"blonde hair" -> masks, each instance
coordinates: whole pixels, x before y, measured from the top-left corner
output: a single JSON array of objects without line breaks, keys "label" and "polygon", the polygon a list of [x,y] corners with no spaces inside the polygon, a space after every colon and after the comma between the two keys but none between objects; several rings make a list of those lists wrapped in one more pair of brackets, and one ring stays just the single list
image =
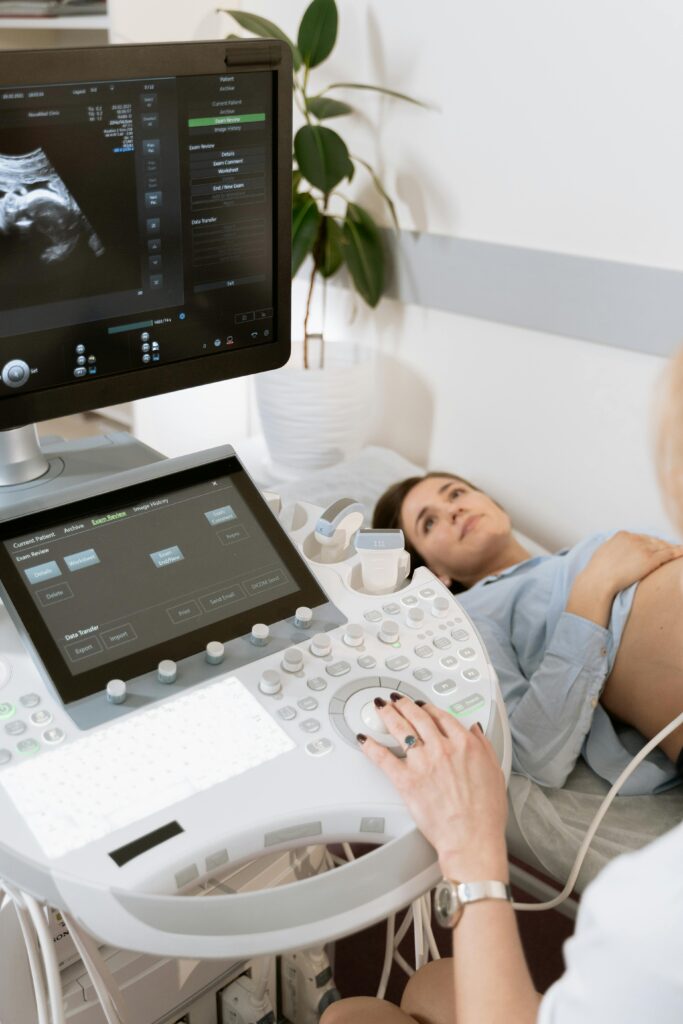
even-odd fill
[{"label": "blonde hair", "polygon": [[663,401],[657,429],[657,470],[661,488],[668,514],[677,528],[683,533],[683,349],[682,347],[667,365],[663,380]]}]

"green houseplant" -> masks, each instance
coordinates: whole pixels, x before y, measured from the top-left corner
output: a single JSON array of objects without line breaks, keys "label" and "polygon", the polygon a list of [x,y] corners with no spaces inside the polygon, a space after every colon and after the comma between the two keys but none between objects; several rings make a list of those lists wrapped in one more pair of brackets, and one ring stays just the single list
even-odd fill
[{"label": "green houseplant", "polygon": [[[330,95],[339,90],[373,91],[412,103],[422,104],[408,96],[379,86],[349,82],[336,82],[313,92],[310,76],[329,56],[337,42],[338,12],[335,0],[312,0],[300,21],[296,43],[274,23],[257,15],[235,10],[225,10],[244,30],[259,37],[280,39],[291,48],[293,60],[294,102],[304,122],[295,133],[293,159],[292,232],[292,275],[296,273],[308,255],[312,260],[303,330],[303,368],[309,368],[309,329],[312,297],[318,278],[329,279],[345,266],[355,289],[370,307],[375,307],[383,294],[386,274],[386,258],[381,235],[375,220],[363,206],[346,198],[340,188],[344,182],[351,183],[358,166],[369,174],[373,185],[388,208],[394,226],[398,229],[394,205],[371,165],[359,156],[352,154],[340,134],[322,122],[352,115],[356,112],[353,106]],[[320,366],[323,361],[323,349],[320,345]]]}]

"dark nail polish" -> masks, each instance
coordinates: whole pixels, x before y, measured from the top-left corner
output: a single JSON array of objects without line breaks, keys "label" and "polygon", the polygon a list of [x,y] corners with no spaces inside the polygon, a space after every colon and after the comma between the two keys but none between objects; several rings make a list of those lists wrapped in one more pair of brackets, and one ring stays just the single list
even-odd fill
[{"label": "dark nail polish", "polygon": [[386,703],[384,699],[380,697],[376,697],[375,699],[374,697],[374,703],[377,708],[381,708],[385,707]]},{"label": "dark nail polish", "polygon": [[483,729],[480,723],[479,722],[475,722],[477,723],[474,723],[474,727],[478,729],[481,734],[483,734]]},{"label": "dark nail polish", "polygon": [[363,744],[367,741],[367,737],[365,734],[359,733],[357,735],[356,733],[356,738],[359,744]]},{"label": "dark nail polish", "polygon": [[396,702],[401,699],[403,695],[397,692],[392,692],[390,695],[390,699],[392,702]]},{"label": "dark nail polish", "polygon": [[415,700],[414,702],[417,706],[422,708],[422,707],[426,706],[426,701],[422,700]]}]

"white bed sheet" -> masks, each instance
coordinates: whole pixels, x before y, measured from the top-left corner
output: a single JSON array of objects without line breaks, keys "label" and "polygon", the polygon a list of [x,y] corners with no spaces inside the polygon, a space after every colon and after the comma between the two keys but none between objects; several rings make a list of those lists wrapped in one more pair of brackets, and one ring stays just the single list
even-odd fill
[{"label": "white bed sheet", "polygon": [[[549,875],[563,882],[568,875],[581,842],[608,788],[608,784],[593,773],[584,761],[580,760],[565,786],[559,790],[544,789],[523,776],[511,776],[509,791],[510,810],[520,836]],[[258,485],[277,491],[285,504],[301,499],[324,507],[340,497],[353,497],[366,507],[366,523],[370,522],[375,503],[387,487],[401,479],[423,474],[426,470],[391,450],[379,447],[368,447],[352,459],[296,480],[278,481],[276,471],[256,473]],[[579,893],[608,861],[620,853],[638,849],[683,820],[683,785],[656,796],[618,797],[611,806],[589,850],[577,884]],[[532,554],[546,553],[545,548],[517,531],[519,539]],[[524,859],[525,852],[517,842],[512,852]]]}]

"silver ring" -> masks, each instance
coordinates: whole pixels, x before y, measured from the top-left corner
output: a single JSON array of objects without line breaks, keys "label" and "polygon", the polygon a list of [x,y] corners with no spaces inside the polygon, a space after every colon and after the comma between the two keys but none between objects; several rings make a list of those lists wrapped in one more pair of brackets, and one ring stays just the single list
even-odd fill
[{"label": "silver ring", "polygon": [[417,745],[418,741],[417,736],[410,734],[404,738],[404,745],[407,752]]}]

